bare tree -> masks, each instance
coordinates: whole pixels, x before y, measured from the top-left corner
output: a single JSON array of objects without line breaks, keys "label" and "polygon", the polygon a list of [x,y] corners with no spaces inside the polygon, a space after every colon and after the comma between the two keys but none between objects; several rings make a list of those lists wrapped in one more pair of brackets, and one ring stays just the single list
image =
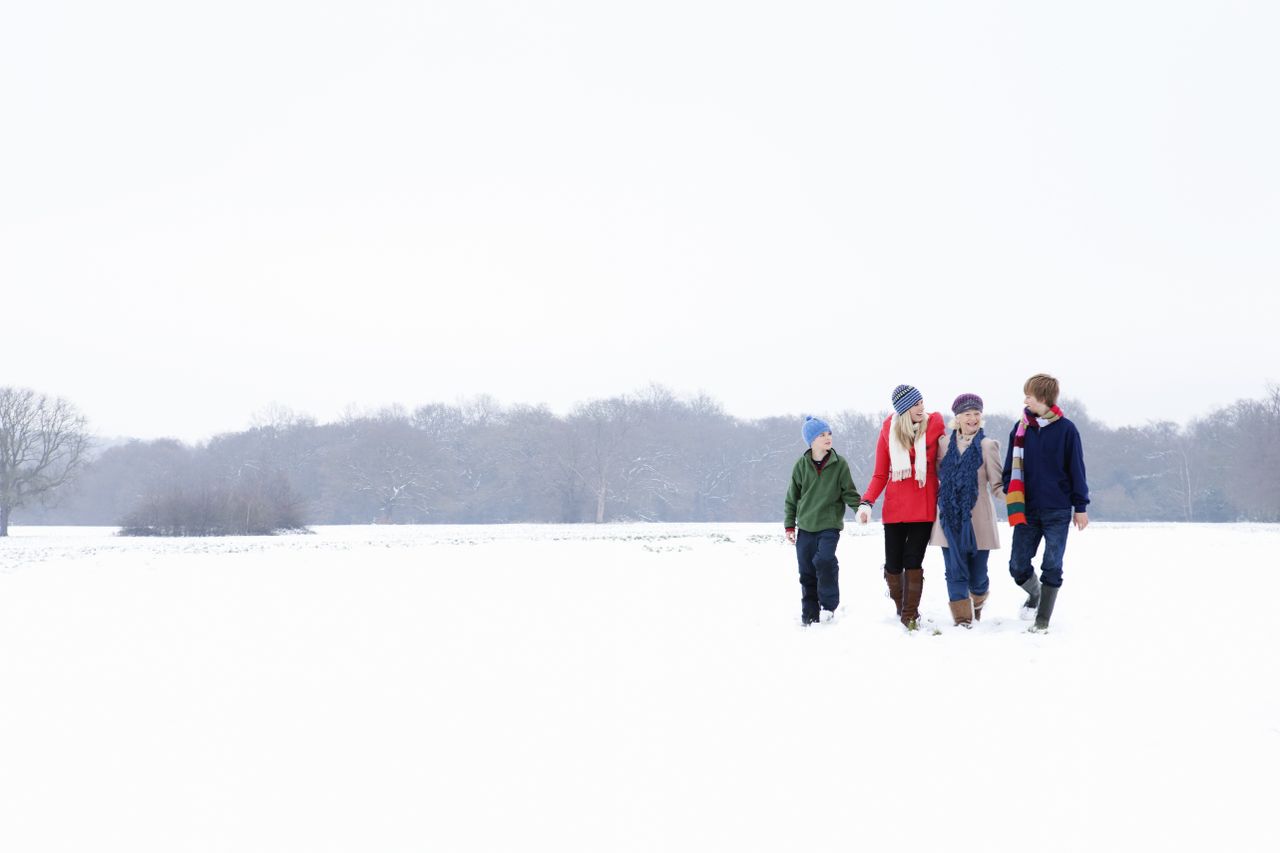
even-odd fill
[{"label": "bare tree", "polygon": [[1179,426],[1171,422],[1163,421],[1150,424],[1141,432],[1143,445],[1150,449],[1145,454],[1145,459],[1157,465],[1152,477],[1159,487],[1158,496],[1162,505],[1167,505],[1170,516],[1186,522],[1194,521],[1195,514],[1195,502],[1198,485],[1193,455],[1189,450],[1190,442]]},{"label": "bare tree", "polygon": [[562,460],[580,479],[595,501],[595,523],[604,523],[608,500],[617,494],[617,480],[622,477],[631,459],[627,456],[627,440],[637,417],[632,402],[623,396],[603,400],[597,400],[577,406],[570,418],[574,452],[572,456],[563,456]]},{"label": "bare tree", "polygon": [[1252,521],[1271,522],[1280,521],[1280,451],[1270,439],[1280,427],[1280,386],[1271,385],[1268,389],[1268,396],[1260,400],[1240,400],[1216,417],[1226,425],[1220,442],[1228,453],[1225,469],[1227,487],[1231,490],[1239,518]]},{"label": "bare tree", "polygon": [[431,498],[440,488],[433,461],[406,413],[401,409],[394,407],[382,410],[376,417],[352,422],[347,461],[347,477],[352,489],[371,499],[377,513],[375,520],[381,524],[414,520],[414,515],[427,518],[432,513]]},{"label": "bare tree", "polygon": [[67,484],[84,464],[89,440],[85,420],[70,403],[60,398],[49,398],[30,389],[0,388],[0,537],[7,536],[12,510],[25,505],[33,499],[47,501],[53,498],[59,488]]},{"label": "bare tree", "polygon": [[[843,455],[849,465],[855,486],[861,490],[865,490],[874,472],[876,450],[882,423],[888,413],[869,414],[848,410],[836,413],[830,420],[837,443],[838,452]],[[797,444],[802,446],[803,442],[797,439]],[[803,448],[795,454],[803,453]]]},{"label": "bare tree", "polygon": [[314,427],[316,422],[314,418],[299,412],[284,404],[277,402],[272,402],[255,412],[252,416],[250,422],[251,429],[264,430],[280,433],[293,429],[306,426]]}]

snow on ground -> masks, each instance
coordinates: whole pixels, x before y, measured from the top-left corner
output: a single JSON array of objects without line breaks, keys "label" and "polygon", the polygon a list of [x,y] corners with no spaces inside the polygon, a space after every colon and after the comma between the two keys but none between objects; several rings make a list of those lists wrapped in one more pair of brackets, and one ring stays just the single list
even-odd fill
[{"label": "snow on ground", "polygon": [[939,552],[928,555],[923,611],[938,627],[906,635],[882,592],[880,527],[848,529],[839,549],[845,610],[836,624],[799,628],[794,556],[775,525],[693,525],[320,528],[315,536],[178,540],[120,539],[104,529],[19,528],[0,544],[0,851],[370,851],[965,850],[1280,849],[1274,806],[1280,785],[1280,641],[1272,617],[1280,590],[1280,526],[1104,525],[1069,538],[1065,583],[1049,635],[1026,634],[1003,551],[995,556],[988,616],[971,632],[949,626]]}]

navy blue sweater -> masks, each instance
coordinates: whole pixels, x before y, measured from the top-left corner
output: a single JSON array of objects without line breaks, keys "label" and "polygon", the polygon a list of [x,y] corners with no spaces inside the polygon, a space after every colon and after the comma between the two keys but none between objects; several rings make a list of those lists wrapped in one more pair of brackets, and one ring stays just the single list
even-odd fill
[{"label": "navy blue sweater", "polygon": [[[1077,512],[1086,512],[1089,498],[1081,441],[1078,429],[1069,419],[1063,417],[1043,428],[1038,428],[1034,420],[1027,430],[1025,437],[1023,464],[1026,510],[1073,509]],[[1013,443],[1017,428],[1016,424],[1010,435],[1003,471],[1003,483],[1007,493],[1011,476]]]}]

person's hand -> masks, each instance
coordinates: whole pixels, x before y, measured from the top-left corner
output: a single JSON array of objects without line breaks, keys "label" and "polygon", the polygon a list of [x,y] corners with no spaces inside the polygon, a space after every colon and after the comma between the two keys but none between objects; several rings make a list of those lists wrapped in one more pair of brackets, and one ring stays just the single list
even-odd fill
[{"label": "person's hand", "polygon": [[794,528],[787,528],[785,534],[786,538],[789,544],[796,545],[796,533]]},{"label": "person's hand", "polygon": [[1089,522],[1087,512],[1074,512],[1074,524],[1078,530],[1083,531],[1087,526]]},{"label": "person's hand", "polygon": [[860,505],[856,513],[856,517],[859,524],[866,524],[870,521],[871,509],[869,506],[864,504],[865,505]]}]

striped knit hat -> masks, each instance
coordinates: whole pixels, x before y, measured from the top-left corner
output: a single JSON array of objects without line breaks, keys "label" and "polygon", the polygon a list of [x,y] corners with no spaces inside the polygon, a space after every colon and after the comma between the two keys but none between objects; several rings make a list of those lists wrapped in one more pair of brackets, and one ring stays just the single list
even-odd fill
[{"label": "striped knit hat", "polygon": [[974,410],[978,411],[979,413],[983,412],[983,401],[981,397],[976,394],[970,393],[965,393],[958,396],[952,404],[952,412],[957,415],[965,411]]},{"label": "striped knit hat", "polygon": [[903,383],[894,389],[891,396],[892,405],[898,414],[902,415],[922,400],[922,394],[914,387]]}]

